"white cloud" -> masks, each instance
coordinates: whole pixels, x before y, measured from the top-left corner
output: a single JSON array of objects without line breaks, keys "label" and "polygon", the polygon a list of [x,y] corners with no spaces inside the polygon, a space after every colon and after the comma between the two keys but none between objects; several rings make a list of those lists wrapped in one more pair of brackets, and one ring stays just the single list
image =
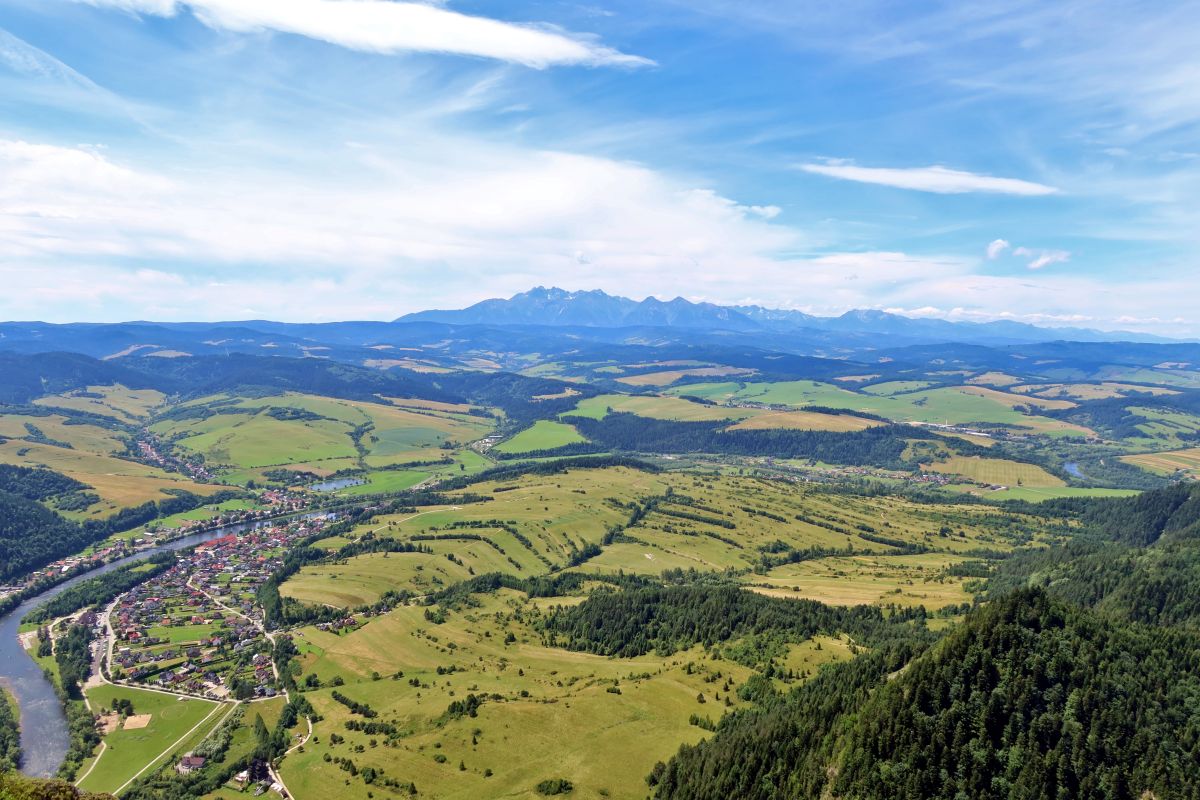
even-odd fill
[{"label": "white cloud", "polygon": [[1031,259],[1027,265],[1029,269],[1034,270],[1041,269],[1051,264],[1068,262],[1071,253],[1063,250],[1034,250],[1024,247],[1019,247],[1013,250],[1013,256]]},{"label": "white cloud", "polygon": [[1053,187],[1019,179],[995,177],[936,166],[916,168],[870,168],[841,163],[810,164],[799,165],[801,170],[845,180],[941,194],[980,193],[993,193],[1026,196],[1038,196],[1056,194],[1059,190]]},{"label": "white cloud", "polygon": [[210,28],[238,32],[273,31],[298,35],[361,51],[384,53],[411,51],[468,55],[501,60],[538,68],[554,65],[598,65],[643,66],[653,63],[645,58],[628,55],[589,40],[545,26],[512,23],[458,13],[435,5],[385,0],[75,0],[94,5],[159,16],[174,16],[186,8]]},{"label": "white cloud", "polygon": [[987,247],[986,253],[989,260],[995,260],[1006,250],[1010,247],[1010,243],[1006,240],[1002,239],[994,239]]},{"label": "white cloud", "polygon": [[[322,177],[228,169],[206,162],[192,163],[188,172],[156,174],[100,149],[0,141],[0,318],[68,320],[277,318],[295,320],[386,319],[421,308],[455,306],[548,284],[637,296],[685,296],[717,302],[751,302],[830,315],[865,306],[913,309],[916,315],[954,319],[1018,319],[1049,324],[1077,323],[1084,314],[1098,327],[1127,325],[1118,317],[1137,316],[1140,328],[1165,333],[1187,333],[1196,289],[1194,279],[1158,283],[1137,277],[1121,282],[1071,274],[976,275],[977,259],[883,251],[797,256],[814,248],[802,230],[764,220],[754,207],[635,164],[567,153],[491,147],[444,138],[392,150],[366,142],[324,153],[330,168]],[[1027,250],[1026,259],[1060,252]]]}]

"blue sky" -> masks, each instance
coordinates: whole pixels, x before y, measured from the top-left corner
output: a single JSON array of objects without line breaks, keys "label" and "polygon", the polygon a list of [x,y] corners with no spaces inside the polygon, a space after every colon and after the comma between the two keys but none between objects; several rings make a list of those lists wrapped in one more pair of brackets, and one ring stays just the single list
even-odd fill
[{"label": "blue sky", "polygon": [[864,306],[962,320],[1005,319],[1200,336],[1200,47],[1200,2],[963,2],[648,0],[603,3],[466,1],[423,4],[370,0],[0,0],[0,280],[0,319],[70,320],[275,318],[288,320],[387,319],[425,307],[451,307],[544,284],[625,294],[756,303],[829,315]]}]

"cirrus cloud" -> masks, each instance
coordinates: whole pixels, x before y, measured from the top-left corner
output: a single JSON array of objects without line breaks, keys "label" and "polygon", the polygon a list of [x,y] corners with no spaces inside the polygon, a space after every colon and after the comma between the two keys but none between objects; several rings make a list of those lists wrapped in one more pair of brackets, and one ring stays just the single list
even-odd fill
[{"label": "cirrus cloud", "polygon": [[1020,179],[990,176],[938,166],[911,168],[874,168],[841,163],[811,163],[799,165],[803,171],[844,180],[940,194],[989,193],[1025,196],[1040,196],[1057,194],[1060,190],[1050,186]]},{"label": "cirrus cloud", "polygon": [[495,59],[537,68],[559,65],[595,65],[644,66],[654,63],[648,59],[626,54],[584,38],[544,26],[519,24],[463,14],[433,5],[385,0],[76,0],[90,5],[164,17],[175,16],[185,9],[210,28],[235,32],[273,31],[298,35],[360,51],[386,53],[409,51],[464,55]]}]

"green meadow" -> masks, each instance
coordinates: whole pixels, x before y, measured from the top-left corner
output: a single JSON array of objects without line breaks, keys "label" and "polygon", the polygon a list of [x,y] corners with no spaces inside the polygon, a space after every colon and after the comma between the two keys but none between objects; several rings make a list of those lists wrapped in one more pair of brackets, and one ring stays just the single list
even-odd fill
[{"label": "green meadow", "polygon": [[211,701],[198,699],[182,699],[174,695],[105,684],[87,690],[87,696],[94,709],[109,708],[114,697],[132,700],[135,715],[150,715],[149,723],[144,727],[128,729],[123,726],[104,737],[104,748],[97,757],[84,763],[80,771],[79,788],[95,792],[114,792],[122,787],[145,767],[159,764],[193,740],[197,741],[217,724],[228,706]]}]

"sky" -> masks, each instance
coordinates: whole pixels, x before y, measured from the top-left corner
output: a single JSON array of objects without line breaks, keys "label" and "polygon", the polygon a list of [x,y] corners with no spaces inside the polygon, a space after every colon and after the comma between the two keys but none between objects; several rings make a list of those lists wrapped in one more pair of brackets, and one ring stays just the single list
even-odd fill
[{"label": "sky", "polygon": [[0,0],[0,319],[66,321],[273,319],[292,321],[389,319],[423,308],[452,308],[542,285],[796,309],[827,316],[859,307],[964,321],[1002,320],[1200,337],[1200,0],[994,0],[988,3],[870,0],[395,1],[391,0]]}]

